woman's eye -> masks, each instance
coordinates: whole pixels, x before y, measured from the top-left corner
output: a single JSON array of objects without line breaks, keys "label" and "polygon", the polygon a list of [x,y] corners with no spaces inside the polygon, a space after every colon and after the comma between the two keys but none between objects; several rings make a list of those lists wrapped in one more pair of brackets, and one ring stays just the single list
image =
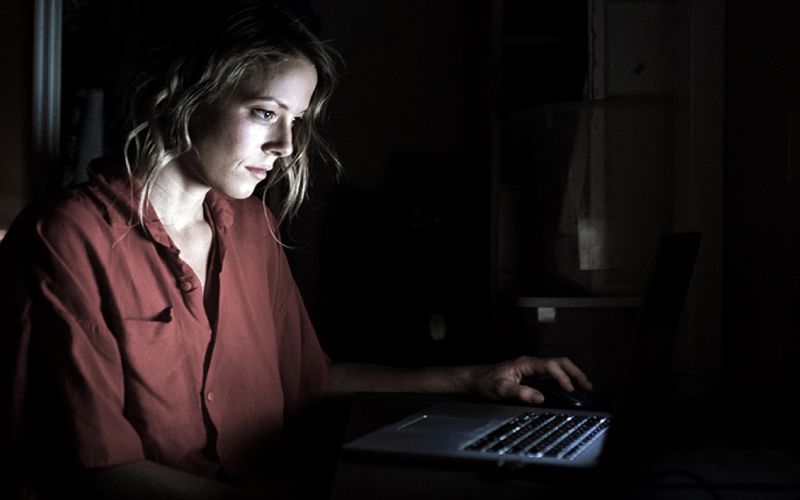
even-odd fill
[{"label": "woman's eye", "polygon": [[270,120],[274,118],[275,117],[275,113],[271,111],[262,109],[254,109],[253,114],[259,118],[265,120]]}]

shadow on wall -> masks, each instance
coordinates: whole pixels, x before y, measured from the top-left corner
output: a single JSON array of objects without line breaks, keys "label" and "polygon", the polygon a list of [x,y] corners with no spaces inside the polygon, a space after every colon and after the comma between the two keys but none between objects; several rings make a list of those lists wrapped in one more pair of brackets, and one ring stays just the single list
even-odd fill
[{"label": "shadow on wall", "polygon": [[[390,176],[387,189],[381,192],[358,190],[345,185],[332,190],[323,206],[312,203],[304,215],[301,234],[290,231],[295,239],[309,243],[289,252],[297,279],[323,344],[333,359],[412,365],[465,361],[480,354],[477,339],[485,336],[488,320],[488,275],[487,208],[479,177],[460,154],[396,154],[389,159]],[[409,171],[426,173],[409,175]]]}]

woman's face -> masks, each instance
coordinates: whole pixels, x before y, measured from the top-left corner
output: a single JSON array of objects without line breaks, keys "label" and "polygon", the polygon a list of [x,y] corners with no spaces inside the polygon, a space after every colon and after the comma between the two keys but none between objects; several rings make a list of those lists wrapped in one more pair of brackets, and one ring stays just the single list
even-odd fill
[{"label": "woman's face", "polygon": [[186,176],[231,198],[242,199],[250,196],[259,182],[265,179],[278,158],[291,156],[293,149],[293,127],[302,117],[308,107],[317,82],[315,67],[305,59],[293,58],[286,61],[253,71],[245,77],[233,92],[202,110],[193,124],[193,151],[188,155],[188,161],[182,164]]}]

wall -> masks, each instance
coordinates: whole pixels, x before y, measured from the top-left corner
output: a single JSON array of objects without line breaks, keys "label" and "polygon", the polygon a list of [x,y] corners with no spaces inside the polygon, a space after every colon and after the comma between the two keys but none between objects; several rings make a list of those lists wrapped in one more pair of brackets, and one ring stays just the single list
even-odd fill
[{"label": "wall", "polygon": [[724,143],[725,35],[725,0],[704,1],[680,0],[676,2],[675,59],[675,131],[673,222],[676,230],[702,230],[703,236],[676,345],[675,373],[679,388],[689,397],[719,396],[722,392],[724,379],[722,367],[724,284],[722,260],[724,237]]},{"label": "wall", "polygon": [[[364,336],[344,337],[343,345],[359,350],[365,337],[373,346],[405,340],[400,328],[384,337],[386,311],[398,316],[428,293],[442,298],[448,291],[421,280],[442,261],[468,293],[481,289],[481,240],[487,237],[480,184],[486,175],[480,163],[487,159],[485,73],[485,4],[453,2],[313,2],[323,24],[323,36],[340,48],[347,61],[345,79],[333,107],[332,134],[350,174],[344,186],[356,195],[344,199],[319,182],[316,201],[325,202],[334,219],[309,216],[316,223],[353,217],[344,232],[338,223],[323,226],[325,238],[295,252],[301,284],[306,286],[324,326],[332,305],[347,305],[351,311],[368,310],[367,317],[350,318]],[[798,119],[800,78],[800,36],[794,22],[795,1],[772,2],[757,9],[744,0],[701,2],[675,0],[681,14],[676,27],[677,77],[675,174],[677,203],[673,215],[677,228],[706,228],[706,238],[697,271],[702,280],[693,287],[685,328],[678,346],[679,368],[702,379],[701,389],[719,389],[721,382],[731,397],[767,397],[785,389],[796,376],[792,367],[800,355],[798,304],[800,220],[799,148],[788,140]],[[0,228],[9,223],[28,199],[25,174],[28,165],[31,39],[31,5],[26,0],[6,0],[0,7],[0,58],[8,70],[0,73]],[[424,200],[438,191],[458,196],[457,214],[474,224],[435,240],[446,203],[417,205],[422,211],[390,211],[398,200]],[[426,312],[410,345],[427,347],[433,355],[442,344],[431,343],[426,319],[444,307],[439,302]],[[351,293],[344,302],[315,305],[312,297],[334,293],[326,284],[344,282]],[[347,265],[358,265],[359,276],[371,276],[371,280],[347,280]],[[304,276],[309,262],[322,255],[330,255]],[[485,298],[478,295],[474,301],[446,306],[467,309]],[[433,179],[435,188],[427,194],[414,189]],[[417,297],[408,297],[402,288],[410,282]],[[357,301],[367,298],[374,311]],[[724,129],[718,121],[724,105]],[[435,256],[431,268],[422,264]],[[341,317],[337,327],[348,326]]]},{"label": "wall", "polygon": [[[425,154],[473,148],[474,159],[479,162],[485,153],[481,150],[485,129],[486,90],[485,53],[488,49],[485,36],[487,7],[480,2],[414,0],[379,2],[361,0],[344,2],[315,1],[313,7],[322,24],[322,36],[341,52],[345,60],[345,74],[331,107],[331,136],[347,165],[348,177],[356,187],[377,191],[385,189],[390,181],[390,155],[397,153]],[[425,175],[409,163],[402,176]]]},{"label": "wall", "polygon": [[750,1],[726,0],[726,38],[725,207],[725,364],[727,388],[731,398],[748,400],[778,397],[783,401],[788,393],[795,394],[798,377],[796,368],[800,354],[800,225],[800,183],[797,176],[797,143],[792,144],[793,155],[789,155],[789,119],[796,114],[800,84],[800,33],[797,28],[797,4],[791,1],[768,2],[755,9]]},{"label": "wall", "polygon": [[28,191],[26,187],[26,168],[29,156],[32,42],[32,2],[25,0],[6,0],[0,6],[0,57],[0,67],[5,68],[0,74],[0,146],[0,231],[7,227],[28,200]]},{"label": "wall", "polygon": [[[345,62],[343,77],[331,104],[328,134],[340,155],[346,174],[341,182],[333,186],[321,171],[316,178],[311,202],[287,233],[295,247],[289,251],[295,274],[322,340],[334,357],[374,361],[421,364],[458,358],[478,348],[475,340],[488,335],[484,313],[488,288],[488,179],[489,175],[487,58],[488,2],[434,1],[417,0],[380,2],[360,0],[344,2],[311,2],[321,27],[321,36],[341,52]],[[431,323],[440,324],[442,317],[447,325],[446,339],[436,341],[431,338]]]}]

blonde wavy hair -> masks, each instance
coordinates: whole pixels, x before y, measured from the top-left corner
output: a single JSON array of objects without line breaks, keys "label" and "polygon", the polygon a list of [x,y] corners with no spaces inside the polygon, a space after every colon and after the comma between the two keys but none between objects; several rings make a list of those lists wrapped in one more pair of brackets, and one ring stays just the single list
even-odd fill
[{"label": "blonde wavy hair", "polygon": [[304,117],[295,127],[293,135],[293,154],[287,158],[280,158],[262,190],[264,204],[269,188],[283,183],[284,193],[277,216],[279,223],[295,216],[306,197],[310,179],[310,157],[315,156],[338,173],[342,168],[333,148],[320,133],[320,125],[324,120],[324,110],[333,90],[341,60],[337,53],[321,41],[300,22],[284,11],[255,2],[242,2],[219,23],[215,19],[186,46],[168,56],[166,64],[152,68],[144,73],[131,98],[130,113],[131,128],[126,138],[124,149],[125,164],[129,174],[139,182],[141,192],[138,202],[138,213],[141,220],[154,185],[161,172],[171,162],[192,149],[190,125],[198,110],[234,89],[253,69],[273,66],[292,58],[304,58],[316,66],[317,84]]}]

